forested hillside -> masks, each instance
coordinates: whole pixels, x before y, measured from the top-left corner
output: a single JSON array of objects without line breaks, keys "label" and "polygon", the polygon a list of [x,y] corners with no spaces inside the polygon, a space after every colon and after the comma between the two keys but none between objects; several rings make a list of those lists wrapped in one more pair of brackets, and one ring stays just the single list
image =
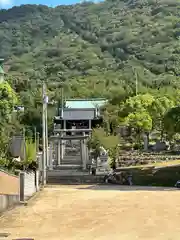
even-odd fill
[{"label": "forested hillside", "polygon": [[40,132],[41,120],[41,80],[47,80],[50,100],[58,100],[60,96],[60,86],[63,85],[66,97],[110,97],[112,103],[119,106],[120,101],[135,95],[135,83],[137,78],[139,94],[149,93],[158,96],[175,95],[180,82],[180,0],[107,0],[100,3],[85,2],[85,3],[67,6],[59,6],[55,8],[39,5],[25,5],[7,10],[0,10],[0,57],[5,59],[4,67],[7,73],[6,78],[17,93],[20,103],[25,106],[25,112],[21,120],[22,124],[28,126],[36,126]]},{"label": "forested hillside", "polygon": [[12,75],[13,81],[18,92],[35,90],[39,80],[43,78],[50,82],[56,83],[63,81],[68,95],[81,96],[105,96],[115,90],[120,90],[128,87],[128,91],[134,91],[135,85],[135,75],[137,75],[139,82],[139,88],[148,87],[156,88],[171,84],[171,87],[178,84],[180,72],[180,0],[136,0],[132,1],[118,0],[107,0],[102,3],[86,3],[69,6],[61,6],[54,8],[49,8],[45,6],[27,5],[19,7],[15,7],[9,10],[1,10],[0,15],[0,41],[1,45],[0,56],[5,58],[8,69],[8,76]]}]

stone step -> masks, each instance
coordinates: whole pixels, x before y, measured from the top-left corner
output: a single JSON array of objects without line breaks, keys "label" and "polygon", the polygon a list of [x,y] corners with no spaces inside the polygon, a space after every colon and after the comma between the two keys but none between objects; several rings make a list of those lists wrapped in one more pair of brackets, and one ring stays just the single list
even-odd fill
[{"label": "stone step", "polygon": [[79,155],[64,155],[64,157],[62,158],[67,159],[74,159],[75,158],[80,159],[82,157]]},{"label": "stone step", "polygon": [[55,168],[57,169],[49,170],[47,172],[47,176],[50,177],[68,176],[76,176],[89,175],[89,171],[88,170],[76,169],[63,169],[59,168],[61,169]]},{"label": "stone step", "polygon": [[80,164],[61,164],[61,165],[54,167],[54,168],[58,170],[58,169],[61,170],[65,170],[68,169],[66,170],[78,169],[82,169],[82,165]]},{"label": "stone step", "polygon": [[78,161],[73,162],[71,161],[67,162],[63,161],[60,162],[62,163],[60,164],[69,166],[74,165],[78,165],[76,166],[81,165],[82,165],[82,162]]},{"label": "stone step", "polygon": [[104,175],[97,176],[89,175],[77,175],[75,176],[71,175],[67,175],[65,176],[55,176],[57,177],[52,176],[48,176],[47,179],[47,184],[94,184],[103,183],[104,181]]},{"label": "stone step", "polygon": [[82,162],[81,158],[63,158],[61,162],[63,164],[81,164]]},{"label": "stone step", "polygon": [[64,155],[65,156],[81,156],[80,150],[79,152],[75,152],[71,151],[72,152],[66,152],[65,150]]},{"label": "stone step", "polygon": [[69,156],[71,157],[67,156],[64,156],[63,160],[66,161],[81,161],[81,157],[79,156],[80,157],[74,156]]},{"label": "stone step", "polygon": [[68,160],[72,160],[70,159],[74,160],[76,159],[80,160],[81,158],[81,156],[64,156],[63,159]]}]

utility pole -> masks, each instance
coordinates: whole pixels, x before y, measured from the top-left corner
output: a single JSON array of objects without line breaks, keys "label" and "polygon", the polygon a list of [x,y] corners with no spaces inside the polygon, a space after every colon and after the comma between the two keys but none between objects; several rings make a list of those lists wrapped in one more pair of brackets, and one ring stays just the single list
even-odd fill
[{"label": "utility pole", "polygon": [[45,131],[46,137],[45,136],[46,143],[45,141],[46,147],[46,166],[50,165],[49,164],[49,158],[48,143],[48,124],[47,115],[47,111],[48,97],[46,96],[45,95],[46,101],[45,116],[45,129],[46,133]]},{"label": "utility pole", "polygon": [[61,88],[61,116],[63,119],[63,115],[64,103],[64,90],[62,85]]},{"label": "utility pole", "polygon": [[[26,143],[26,131],[24,127],[23,127],[22,131],[23,130],[22,136],[23,134],[23,147],[24,145],[23,150],[24,160],[27,161],[27,154],[26,150],[27,152]],[[23,168],[24,172],[25,170],[25,165]]]},{"label": "utility pole", "polygon": [[136,70],[132,67],[133,72],[135,76],[135,93],[137,97],[138,94],[138,76]]},{"label": "utility pole", "polygon": [[136,83],[135,82],[136,87],[135,85],[136,89],[136,97],[138,94],[138,78],[136,70],[134,70],[135,75],[135,79]]},{"label": "utility pole", "polygon": [[36,146],[36,150],[38,154],[39,150],[39,132],[37,132],[36,135],[36,144],[37,142]]},{"label": "utility pole", "polygon": [[43,106],[42,107],[42,137],[43,147],[42,164],[42,184],[45,185],[46,183],[46,165],[47,161],[46,156],[47,158],[46,149],[46,115],[47,117],[46,113],[47,107],[46,90],[46,86],[44,82],[43,81],[42,90],[42,102]]},{"label": "utility pole", "polygon": [[61,117],[63,113],[63,111],[64,100],[63,91],[63,87],[61,87]]},{"label": "utility pole", "polygon": [[36,152],[36,157],[37,155],[37,134],[36,127],[34,127],[34,139]]}]

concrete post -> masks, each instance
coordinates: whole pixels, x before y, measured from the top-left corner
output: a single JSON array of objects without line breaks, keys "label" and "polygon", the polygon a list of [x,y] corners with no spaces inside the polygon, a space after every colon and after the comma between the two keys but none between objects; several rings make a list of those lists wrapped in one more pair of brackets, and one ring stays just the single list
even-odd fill
[{"label": "concrete post", "polygon": [[53,168],[53,162],[52,164],[53,156],[53,144],[54,143],[50,142],[49,153],[49,169],[52,170]]},{"label": "concrete post", "polygon": [[61,145],[60,140],[58,140],[57,149],[57,165],[59,166],[61,163]]},{"label": "concrete post", "polygon": [[[62,162],[64,157],[65,151],[65,140],[60,140],[61,142],[61,162]],[[63,127],[64,130],[66,130],[66,120],[64,120]],[[61,133],[61,137],[62,137],[67,134],[65,133],[67,132],[62,132],[64,133]]]},{"label": "concrete post", "polygon": [[92,127],[91,120],[89,120],[89,129],[93,128]]},{"label": "concrete post", "polygon": [[78,140],[80,141],[80,153],[81,159],[82,169],[83,167],[83,149],[82,145],[83,147],[82,140]]},{"label": "concrete post", "polygon": [[[83,170],[86,170],[86,163],[87,165],[86,158],[86,146],[85,139],[83,139],[82,142],[82,156]],[[83,132],[83,136],[85,136],[85,132]]]},{"label": "concrete post", "polygon": [[64,120],[64,129],[66,129],[66,120]]},{"label": "concrete post", "polygon": [[87,169],[87,161],[88,163],[87,158],[87,151],[86,140],[84,140],[84,155],[85,161],[84,159],[86,166]]},{"label": "concrete post", "polygon": [[19,175],[20,184],[19,189],[19,196],[20,202],[24,202],[25,200],[25,192],[24,194],[25,186],[25,173],[24,172],[20,172]]},{"label": "concrete post", "polygon": [[[62,163],[64,156],[64,140],[59,139],[61,140],[59,141],[60,143],[60,165]],[[63,137],[63,133],[61,133],[60,136]]]},{"label": "concrete post", "polygon": [[42,153],[39,153],[37,157],[38,163],[39,172],[40,171],[42,171],[42,157],[43,159]]},{"label": "concrete post", "polygon": [[87,140],[85,140],[85,144],[86,148],[85,147],[86,151],[86,164],[89,164],[89,150],[87,144]]},{"label": "concrete post", "polygon": [[47,156],[46,161],[46,169],[50,168],[49,167],[49,155],[48,157],[49,153],[49,147],[46,151],[46,158]]},{"label": "concrete post", "polygon": [[39,171],[36,171],[35,174],[35,181],[36,191],[39,191]]}]

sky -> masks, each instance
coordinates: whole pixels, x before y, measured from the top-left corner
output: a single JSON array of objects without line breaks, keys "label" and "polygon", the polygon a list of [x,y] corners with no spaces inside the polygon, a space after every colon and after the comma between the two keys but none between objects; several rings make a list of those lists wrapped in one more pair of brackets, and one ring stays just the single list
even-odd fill
[{"label": "sky", "polygon": [[47,5],[53,7],[59,5],[80,3],[82,1],[80,0],[0,0],[0,8],[3,9],[1,8],[5,9],[10,8],[14,6],[18,6],[24,4],[40,4]]}]

